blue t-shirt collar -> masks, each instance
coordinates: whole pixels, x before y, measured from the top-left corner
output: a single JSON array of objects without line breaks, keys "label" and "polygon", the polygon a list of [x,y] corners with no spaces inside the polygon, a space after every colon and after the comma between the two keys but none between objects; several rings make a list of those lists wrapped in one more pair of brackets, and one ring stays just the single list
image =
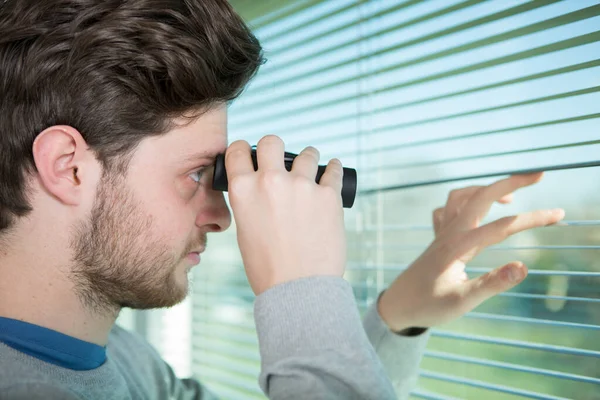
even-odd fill
[{"label": "blue t-shirt collar", "polygon": [[0,317],[0,341],[9,346],[19,351],[46,362],[73,370],[90,370],[100,367],[106,360],[106,348],[99,345],[87,342],[44,327],[13,319]]}]

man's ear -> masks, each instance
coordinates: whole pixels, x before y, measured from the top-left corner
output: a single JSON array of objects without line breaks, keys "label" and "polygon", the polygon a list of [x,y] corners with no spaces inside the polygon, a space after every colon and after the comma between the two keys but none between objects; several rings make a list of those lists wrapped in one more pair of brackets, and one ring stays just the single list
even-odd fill
[{"label": "man's ear", "polygon": [[81,200],[81,183],[82,167],[89,158],[88,146],[79,132],[74,128],[67,126],[53,126],[46,129],[38,135],[33,144],[33,155],[39,178],[40,184],[50,193],[63,203],[69,205],[78,205]]}]

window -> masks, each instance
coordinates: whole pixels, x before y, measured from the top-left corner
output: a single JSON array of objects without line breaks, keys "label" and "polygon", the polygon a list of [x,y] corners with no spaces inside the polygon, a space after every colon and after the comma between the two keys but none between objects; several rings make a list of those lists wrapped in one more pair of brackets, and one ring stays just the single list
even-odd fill
[{"label": "window", "polygon": [[[531,271],[526,281],[513,290],[487,302],[460,320],[434,329],[423,362],[418,386],[411,396],[423,399],[553,399],[562,398],[595,399],[600,398],[600,117],[600,1],[450,0],[416,0],[246,2],[232,1],[247,18],[264,45],[269,60],[243,96],[230,109],[230,137],[255,143],[268,132],[284,138],[288,151],[298,152],[308,144],[320,148],[323,162],[335,156],[358,170],[360,192],[354,207],[346,212],[350,261],[345,278],[352,282],[361,309],[375,300],[377,294],[421,252],[432,239],[430,211],[443,204],[450,189],[475,184],[485,184],[513,172],[540,169],[549,170],[542,183],[519,192],[514,205],[494,207],[489,219],[533,209],[563,207],[567,213],[567,223],[520,234],[482,253],[467,269],[471,277],[514,260],[523,260]],[[232,228],[228,233],[212,236],[210,249],[195,272],[191,311],[191,372],[224,398],[264,398],[257,385],[259,359],[252,315],[253,295],[247,283]]]}]

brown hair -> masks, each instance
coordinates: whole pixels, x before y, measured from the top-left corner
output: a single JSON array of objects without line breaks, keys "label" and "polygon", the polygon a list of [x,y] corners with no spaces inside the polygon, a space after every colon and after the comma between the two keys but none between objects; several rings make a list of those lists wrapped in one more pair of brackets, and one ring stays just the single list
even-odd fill
[{"label": "brown hair", "polygon": [[55,125],[68,125],[78,129],[105,168],[117,165],[120,173],[126,168],[128,157],[143,138],[171,130],[173,119],[193,111],[199,112],[216,103],[230,101],[237,97],[264,61],[260,44],[226,0],[7,0],[2,4],[0,0],[0,232],[13,225],[15,217],[26,215],[31,209],[27,199],[26,176],[34,170],[32,146],[36,136],[47,127]]}]

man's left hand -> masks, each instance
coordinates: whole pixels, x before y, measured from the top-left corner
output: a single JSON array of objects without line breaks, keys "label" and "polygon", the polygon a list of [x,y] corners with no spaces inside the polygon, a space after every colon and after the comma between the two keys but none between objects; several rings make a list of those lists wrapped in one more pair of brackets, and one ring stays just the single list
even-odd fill
[{"label": "man's left hand", "polygon": [[516,175],[487,186],[472,186],[451,192],[445,206],[434,211],[433,216],[435,239],[425,252],[391,284],[379,299],[378,307],[381,317],[393,331],[400,332],[411,327],[427,328],[451,321],[469,312],[486,300],[517,285],[527,276],[527,268],[519,261],[512,262],[471,280],[465,272],[466,264],[485,248],[498,243],[519,232],[556,223],[565,217],[564,210],[540,210],[500,219],[480,227],[494,202],[509,203],[515,190],[537,183],[542,177],[541,173],[526,175]]}]

